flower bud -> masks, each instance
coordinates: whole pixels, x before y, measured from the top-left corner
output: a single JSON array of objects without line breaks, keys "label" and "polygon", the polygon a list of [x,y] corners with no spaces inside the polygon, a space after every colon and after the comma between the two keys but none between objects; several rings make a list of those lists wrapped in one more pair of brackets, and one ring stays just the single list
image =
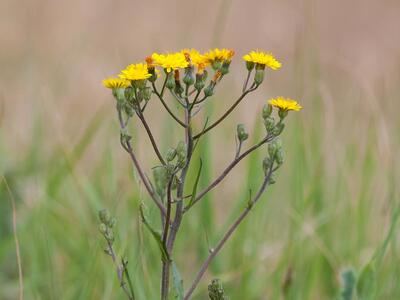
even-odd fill
[{"label": "flower bud", "polygon": [[170,162],[175,158],[177,153],[176,150],[177,149],[169,148],[167,151],[166,155],[166,159],[169,163]]},{"label": "flower bud", "polygon": [[246,131],[244,124],[238,124],[237,127],[237,136],[239,140],[239,141],[243,142],[243,141],[247,140],[247,139],[249,135]]},{"label": "flower bud", "polygon": [[269,132],[274,129],[275,125],[275,122],[273,117],[270,116],[264,119],[264,124],[267,131],[268,132]]},{"label": "flower bud", "polygon": [[260,85],[263,82],[264,78],[265,70],[263,69],[257,69],[256,67],[256,72],[254,78],[254,83],[255,81],[256,85]]},{"label": "flower bud", "polygon": [[171,72],[166,75],[167,77],[168,75],[167,79],[166,86],[168,89],[174,89],[175,87],[175,79]]},{"label": "flower bud", "polygon": [[108,224],[110,228],[112,228],[116,225],[116,221],[117,222],[115,217],[112,217],[110,220],[109,224]]},{"label": "flower bud", "polygon": [[107,230],[104,235],[106,239],[110,241],[114,241],[114,235],[112,230]]},{"label": "flower bud", "polygon": [[281,134],[285,126],[285,125],[286,124],[282,123],[279,122],[275,127],[272,132],[275,136],[277,136]]},{"label": "flower bud", "polygon": [[272,174],[271,173],[269,180],[269,184],[271,184],[271,185],[276,183],[276,180],[274,175]]},{"label": "flower bud", "polygon": [[267,105],[264,105],[262,113],[262,117],[265,119],[271,116],[273,108],[270,104],[265,104]]},{"label": "flower bud", "polygon": [[253,70],[255,65],[254,62],[248,61],[246,61],[246,67],[248,71],[249,71]]},{"label": "flower bud", "polygon": [[102,223],[107,224],[110,222],[110,218],[111,218],[109,213],[107,209],[104,209],[100,210],[98,214],[99,214],[99,218]]},{"label": "flower bud", "polygon": [[207,75],[208,75],[206,70],[203,70],[200,74],[200,72],[196,74],[196,81],[194,87],[199,91],[204,88],[206,79],[207,79]]},{"label": "flower bud", "polygon": [[104,234],[103,235],[107,232],[107,228],[106,224],[102,223],[99,225],[99,229],[100,233]]},{"label": "flower bud", "polygon": [[204,89],[204,93],[205,97],[209,97],[213,95],[214,93],[214,85],[211,81],[210,84]]},{"label": "flower bud", "polygon": [[268,152],[271,159],[275,159],[276,158],[276,154],[282,146],[280,139],[276,139],[268,145]]},{"label": "flower bud", "polygon": [[279,148],[276,153],[275,158],[276,161],[278,165],[282,165],[283,163],[284,158],[283,153],[283,152],[282,148]]},{"label": "flower bud", "polygon": [[185,68],[185,74],[183,80],[184,83],[189,86],[193,85],[195,81],[194,74],[194,68],[191,64],[189,67]]},{"label": "flower bud", "polygon": [[149,87],[145,87],[142,92],[143,93],[143,97],[146,102],[150,100],[151,99],[152,91],[151,93],[151,88]]},{"label": "flower bud", "polygon": [[166,168],[162,167],[157,167],[153,169],[153,174],[155,185],[155,189],[157,194],[162,198],[166,197],[165,196],[165,188],[167,184],[168,177]]}]

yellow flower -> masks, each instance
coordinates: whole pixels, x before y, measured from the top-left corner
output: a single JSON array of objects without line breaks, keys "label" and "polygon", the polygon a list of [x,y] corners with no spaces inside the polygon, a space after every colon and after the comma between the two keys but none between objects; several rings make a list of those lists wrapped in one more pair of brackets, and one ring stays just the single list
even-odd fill
[{"label": "yellow flower", "polygon": [[199,68],[199,67],[204,69],[205,66],[209,64],[209,63],[205,55],[200,54],[196,49],[184,49],[180,51],[182,52],[181,53],[185,55],[186,60],[190,63]]},{"label": "yellow flower", "polygon": [[144,80],[150,77],[151,75],[150,73],[149,75],[147,64],[141,63],[137,64],[132,64],[128,66],[123,70],[122,70],[120,75],[118,76],[122,79],[131,80]]},{"label": "yellow flower", "polygon": [[128,80],[119,78],[107,78],[102,81],[103,85],[108,88],[112,89],[121,88],[125,88],[129,86],[130,84],[130,82]]},{"label": "yellow flower", "polygon": [[249,53],[243,56],[243,59],[247,62],[251,62],[259,65],[266,66],[274,70],[276,70],[280,68],[281,67],[281,63],[277,60],[275,58],[271,53],[268,53],[258,50],[254,51],[252,51]]},{"label": "yellow flower", "polygon": [[220,49],[216,48],[212,50],[211,50],[204,54],[204,55],[209,63],[211,63],[215,61],[230,61],[234,55],[235,54],[234,50],[230,49],[224,49],[226,48]]},{"label": "yellow flower", "polygon": [[176,52],[178,53],[167,54],[163,54],[153,53],[151,57],[154,60],[154,64],[159,66],[163,68],[169,73],[173,70],[174,70],[187,67],[189,64],[186,59],[184,54],[180,53],[182,52]]},{"label": "yellow flower", "polygon": [[291,111],[289,110],[298,111],[302,109],[302,106],[296,101],[292,99],[288,98],[280,97],[276,97],[278,98],[273,98],[268,101],[269,104],[275,107],[279,108],[279,110],[286,111]]}]

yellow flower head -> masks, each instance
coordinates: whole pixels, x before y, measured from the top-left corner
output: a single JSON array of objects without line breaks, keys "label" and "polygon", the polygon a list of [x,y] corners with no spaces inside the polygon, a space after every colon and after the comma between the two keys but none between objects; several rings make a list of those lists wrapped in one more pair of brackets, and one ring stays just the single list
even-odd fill
[{"label": "yellow flower head", "polygon": [[226,48],[220,49],[216,48],[212,50],[211,50],[204,54],[204,55],[209,63],[211,63],[215,61],[230,61],[234,55],[235,54],[234,50],[230,49],[224,49]]},{"label": "yellow flower head", "polygon": [[151,57],[153,60],[155,65],[157,65],[163,68],[169,73],[173,70],[174,70],[187,67],[189,64],[186,59],[184,54],[180,53],[182,52],[176,52],[178,53],[167,54],[163,54],[153,53]]},{"label": "yellow flower head", "polygon": [[278,98],[273,98],[268,101],[269,104],[273,106],[278,108],[280,110],[284,111],[288,111],[292,110],[294,111],[298,111],[302,109],[302,106],[296,101],[292,99],[288,98],[280,97],[276,97]]},{"label": "yellow flower head", "polygon": [[281,63],[277,60],[275,58],[271,53],[268,53],[258,50],[254,51],[252,51],[249,53],[243,56],[243,59],[247,62],[252,62],[259,65],[266,66],[274,70],[276,70],[280,68],[281,67]]},{"label": "yellow flower head", "polygon": [[119,76],[121,79],[132,80],[144,80],[150,77],[152,75],[148,73],[148,68],[147,64],[141,63],[137,64],[132,64],[128,66],[123,70],[121,72]]},{"label": "yellow flower head", "polygon": [[130,82],[128,80],[119,78],[106,78],[108,79],[104,79],[102,82],[104,86],[110,89],[125,88],[129,86],[130,84]]},{"label": "yellow flower head", "polygon": [[200,67],[204,67],[209,64],[209,63],[205,55],[200,54],[196,49],[185,49],[181,50],[181,53],[185,55],[186,60],[190,63],[199,68]]}]

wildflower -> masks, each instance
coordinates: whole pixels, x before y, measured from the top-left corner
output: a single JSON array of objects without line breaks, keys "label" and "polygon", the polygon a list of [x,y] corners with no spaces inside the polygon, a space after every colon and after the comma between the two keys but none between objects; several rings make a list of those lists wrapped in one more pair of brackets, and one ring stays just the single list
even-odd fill
[{"label": "wildflower", "polygon": [[258,50],[254,51],[252,51],[249,53],[243,56],[243,58],[246,62],[248,66],[248,68],[253,64],[259,65],[260,66],[264,68],[266,66],[274,70],[276,70],[280,68],[281,67],[281,63],[277,60],[275,58],[272,54],[268,53]]},{"label": "wildflower", "polygon": [[296,101],[289,98],[279,97],[275,98],[274,100],[274,98],[270,99],[268,103],[273,106],[278,108],[279,110],[279,115],[281,119],[285,118],[290,110],[297,111],[301,110],[302,106]]},{"label": "wildflower", "polygon": [[123,79],[135,81],[138,80],[143,80],[147,79],[152,76],[148,71],[148,67],[147,64],[141,63],[137,64],[132,64],[126,67],[126,69],[122,70],[120,75],[118,76]]},{"label": "wildflower", "polygon": [[102,82],[105,87],[110,89],[125,88],[129,86],[130,86],[130,82],[128,80],[119,78],[106,78],[108,79],[104,79]]},{"label": "wildflower", "polygon": [[211,50],[204,54],[204,55],[209,63],[213,63],[215,61],[230,61],[234,55],[235,54],[234,50],[230,49],[224,49],[226,48],[220,49],[216,48],[212,50]]},{"label": "wildflower", "polygon": [[157,65],[163,68],[168,73],[169,73],[173,70],[174,70],[187,67],[189,64],[185,57],[185,55],[180,52],[176,52],[178,53],[167,54],[163,54],[153,53],[151,57],[154,61],[155,65]]},{"label": "wildflower", "polygon": [[209,63],[209,62],[206,56],[202,54],[200,54],[200,52],[195,49],[184,49],[180,52],[183,54],[184,54],[187,61],[197,67],[199,70],[200,72],[200,69],[204,70],[204,69]]}]

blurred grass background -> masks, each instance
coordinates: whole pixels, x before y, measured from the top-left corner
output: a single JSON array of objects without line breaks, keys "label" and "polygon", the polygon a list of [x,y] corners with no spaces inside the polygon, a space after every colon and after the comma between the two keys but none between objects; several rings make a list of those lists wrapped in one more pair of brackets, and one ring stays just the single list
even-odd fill
[{"label": "blurred grass background", "polygon": [[[282,95],[298,99],[304,107],[303,112],[289,115],[283,138],[286,160],[277,180],[215,261],[195,294],[194,299],[206,299],[206,284],[214,277],[221,278],[231,299],[333,299],[338,295],[341,270],[352,266],[358,273],[383,246],[391,224],[393,226],[383,258],[377,266],[377,299],[400,299],[400,261],[399,236],[393,215],[399,204],[399,129],[400,35],[400,3],[394,0],[374,1],[228,1],[99,1],[1,0],[0,6],[0,171],[6,179],[16,203],[18,234],[22,259],[25,299],[123,299],[110,259],[103,252],[103,242],[97,230],[97,210],[107,207],[118,219],[116,244],[119,254],[127,257],[139,299],[158,299],[160,264],[156,245],[139,221],[138,204],[143,198],[148,205],[150,215],[157,219],[157,212],[137,182],[128,157],[120,147],[113,100],[109,92],[101,86],[101,80],[116,73],[127,64],[141,60],[153,51],[173,51],[186,47],[194,47],[204,51],[212,47],[233,47],[237,53],[230,73],[219,87],[219,92],[207,106],[206,111],[215,120],[240,92],[245,70],[241,56],[251,49],[258,48],[273,52],[283,64],[281,71],[269,72],[261,88],[244,102],[226,122],[201,142],[202,158],[206,163],[201,182],[203,187],[222,170],[234,154],[235,124],[244,122],[251,133],[250,141],[256,141],[263,129],[259,115],[267,97]],[[178,238],[176,258],[187,285],[212,246],[244,205],[249,188],[255,189],[259,183],[265,148],[244,161],[202,204],[188,214]],[[12,228],[10,195],[2,179],[0,187],[0,299],[18,299],[18,273]],[[178,141],[180,130],[175,127],[156,100],[147,108],[151,126],[164,150]],[[148,152],[150,145],[140,126],[136,123],[132,128],[137,152],[148,169],[157,161]],[[197,127],[201,128],[204,115],[198,117]],[[289,282],[285,293],[282,287],[285,281]]]}]

